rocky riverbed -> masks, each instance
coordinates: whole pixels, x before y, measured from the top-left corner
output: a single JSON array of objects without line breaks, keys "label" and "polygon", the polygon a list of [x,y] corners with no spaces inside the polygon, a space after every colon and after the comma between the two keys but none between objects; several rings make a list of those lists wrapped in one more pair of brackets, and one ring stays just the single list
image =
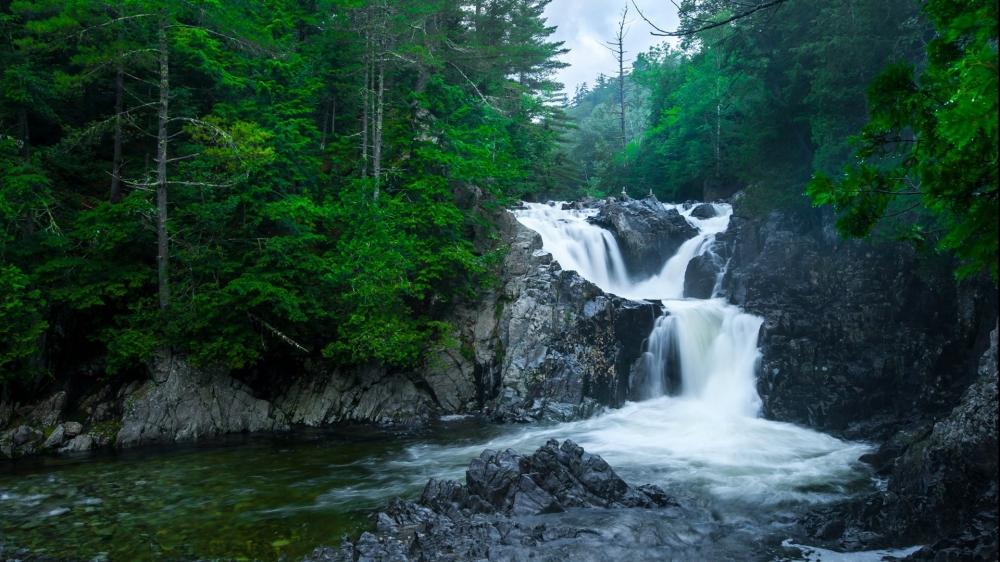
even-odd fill
[{"label": "rocky riverbed", "polygon": [[[737,197],[728,229],[688,264],[682,290],[685,297],[725,299],[764,319],[758,342],[762,355],[756,382],[765,417],[872,444],[862,458],[878,481],[877,487],[801,513],[801,536],[830,548],[853,550],[926,544],[915,559],[949,556],[971,560],[996,558],[996,350],[997,296],[995,284],[979,278],[956,283],[946,260],[919,255],[907,246],[890,241],[844,241],[834,233],[830,214],[807,210],[747,214]],[[659,301],[624,299],[563,268],[543,247],[540,236],[505,212],[497,215],[499,246],[506,250],[497,285],[452,313],[456,345],[438,351],[420,370],[397,371],[378,366],[334,370],[316,362],[267,368],[293,368],[298,374],[279,387],[268,383],[268,371],[238,372],[192,368],[182,357],[162,356],[150,364],[148,377],[99,385],[81,378],[31,401],[0,397],[0,455],[11,459],[47,453],[72,459],[93,450],[206,441],[233,434],[285,431],[362,423],[402,429],[426,426],[438,418],[471,415],[488,422],[546,423],[584,419],[634,398],[646,340],[664,306]],[[650,275],[693,234],[692,222],[654,200],[606,199],[564,204],[586,212],[589,223],[605,228],[621,247],[624,266],[639,277]],[[525,522],[509,536],[557,550],[575,540],[583,557],[590,537],[614,543],[604,530],[620,519],[622,536],[656,536],[655,544],[681,548],[663,537],[688,536],[667,522],[649,527],[637,513],[654,508],[580,510],[560,504],[578,522],[547,535],[537,529],[539,514],[514,513]],[[451,528],[492,533],[511,513],[476,512]],[[430,505],[401,503],[385,513],[405,519],[419,513],[445,517]],[[712,205],[687,206],[685,213],[708,219],[716,212]],[[655,511],[693,509],[687,515],[699,521],[696,507],[682,502]],[[354,544],[389,545],[390,532]]]}]

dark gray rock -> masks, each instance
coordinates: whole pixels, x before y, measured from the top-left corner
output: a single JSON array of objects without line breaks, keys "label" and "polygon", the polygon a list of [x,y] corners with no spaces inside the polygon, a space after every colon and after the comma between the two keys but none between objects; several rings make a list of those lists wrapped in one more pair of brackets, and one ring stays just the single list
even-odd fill
[{"label": "dark gray rock", "polygon": [[14,429],[11,438],[14,445],[21,446],[39,440],[42,436],[41,432],[27,425],[21,425]]},{"label": "dark gray rock", "polygon": [[660,272],[664,264],[672,257],[683,242],[697,235],[697,231],[680,213],[673,209],[667,210],[652,196],[641,200],[616,201],[603,205],[597,215],[589,220],[610,231],[616,239],[622,252],[626,267],[631,275],[638,278],[651,276]]},{"label": "dark gray rock", "polygon": [[69,438],[65,432],[65,424],[56,427],[42,445],[42,449],[51,449],[61,447],[64,442]]},{"label": "dark gray rock", "polygon": [[501,286],[481,303],[474,329],[466,332],[474,365],[464,369],[472,372],[477,390],[476,401],[485,406],[486,414],[497,421],[520,422],[540,419],[565,420],[591,415],[602,406],[619,406],[628,396],[629,368],[641,352],[642,341],[650,330],[658,312],[654,304],[630,301],[606,294],[574,272],[563,271],[541,248],[541,238],[508,215],[502,228],[503,239],[509,241],[509,250],[503,264]]},{"label": "dark gray rock", "polygon": [[878,451],[864,457],[883,481],[885,489],[859,500],[817,511],[803,523],[812,536],[828,541],[833,549],[848,550],[929,544],[932,552],[962,552],[958,559],[973,559],[981,551],[995,553],[997,468],[996,411],[996,374],[978,363],[985,350],[984,364],[995,365],[990,336],[997,323],[997,287],[984,278],[955,282],[952,263],[945,258],[917,254],[911,247],[896,242],[843,240],[836,234],[829,212],[773,212],[765,217],[747,217],[738,205],[731,224],[732,236],[720,237],[720,242],[731,255],[722,290],[737,304],[765,319],[760,341],[763,357],[757,381],[766,416],[880,444]]},{"label": "dark gray rock", "polygon": [[314,427],[348,421],[384,424],[416,424],[425,421],[429,413],[435,409],[433,398],[406,373],[394,372],[382,366],[372,366],[347,370],[336,369],[326,372],[320,367],[314,367],[284,390],[275,401],[275,406],[290,423]]},{"label": "dark gray rock", "polygon": [[111,386],[105,385],[81,399],[79,402],[78,408],[82,413],[87,414],[87,423],[96,423],[111,420],[120,415],[120,409],[118,401],[116,400]]},{"label": "dark gray rock", "polygon": [[50,428],[56,425],[60,420],[67,401],[67,395],[65,391],[59,391],[37,404],[27,416],[27,423],[40,427]]},{"label": "dark gray rock", "polygon": [[685,273],[683,297],[690,298],[706,299],[712,297],[716,287],[718,277],[724,264],[719,256],[713,252],[706,252],[693,258],[689,263]]},{"label": "dark gray rock", "polygon": [[720,531],[720,526],[706,509],[680,507],[655,486],[635,487],[621,480],[602,458],[588,454],[570,441],[551,441],[527,458],[512,451],[486,451],[469,465],[466,486],[453,482],[429,481],[419,502],[394,501],[375,517],[376,531],[362,534],[354,543],[346,539],[338,549],[321,548],[305,558],[304,562],[367,561],[562,560],[748,560],[746,551],[725,554],[734,533]]},{"label": "dark gray rock", "polygon": [[757,383],[767,418],[798,423],[853,438],[885,440],[903,425],[920,425],[951,410],[973,378],[978,355],[987,345],[988,333],[996,321],[997,289],[987,280],[954,281],[952,263],[940,257],[918,255],[910,246],[901,243],[844,240],[834,231],[832,214],[816,211],[772,212],[765,217],[747,217],[737,204],[728,235],[719,237],[720,251],[732,253],[721,290],[730,300],[764,319],[760,344],[763,356]]},{"label": "dark gray rock", "polygon": [[695,218],[702,219],[714,218],[718,213],[713,205],[709,203],[700,203],[691,211],[690,215]]},{"label": "dark gray rock", "polygon": [[40,431],[28,425],[19,425],[0,434],[0,458],[7,458],[12,459],[30,455],[38,452],[43,441],[43,433]]},{"label": "dark gray rock", "polygon": [[220,370],[194,370],[182,357],[158,356],[151,369],[152,379],[130,393],[125,399],[123,423],[116,439],[117,446],[125,447],[148,443],[189,441],[230,433],[286,429],[288,425],[281,413],[274,410],[269,402],[254,397],[249,388]]},{"label": "dark gray rock", "polygon": [[93,436],[89,434],[83,434],[75,437],[67,442],[64,446],[59,449],[59,454],[87,452],[97,447],[98,445]]},{"label": "dark gray rock", "polygon": [[63,430],[66,438],[73,438],[81,434],[83,430],[83,426],[79,422],[75,422],[69,421],[70,422],[65,422],[60,426]]}]

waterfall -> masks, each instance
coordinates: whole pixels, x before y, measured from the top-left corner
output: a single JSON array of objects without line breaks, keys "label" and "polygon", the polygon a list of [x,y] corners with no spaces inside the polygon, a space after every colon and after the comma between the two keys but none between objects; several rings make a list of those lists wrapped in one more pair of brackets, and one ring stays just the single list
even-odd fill
[{"label": "waterfall", "polygon": [[[663,205],[664,210],[675,209],[697,230],[697,234],[682,243],[674,255],[664,263],[659,273],[647,279],[633,280],[624,266],[620,248],[611,233],[586,221],[597,213],[596,209],[573,210],[560,203],[528,204],[514,214],[520,222],[540,234],[544,247],[564,269],[576,271],[609,293],[636,300],[661,300],[665,312],[656,322],[648,337],[640,363],[643,376],[640,388],[635,389],[635,394],[645,400],[662,396],[673,386],[679,386],[679,396],[690,399],[715,412],[751,416],[758,415],[761,403],[755,388],[755,371],[760,355],[756,344],[762,319],[744,312],[720,298],[700,299],[683,299],[685,274],[691,259],[712,251],[716,235],[726,231],[733,210],[729,204],[713,204],[716,216],[701,219],[691,215],[696,205]],[[673,369],[680,370],[674,377],[680,385],[670,385]]]}]

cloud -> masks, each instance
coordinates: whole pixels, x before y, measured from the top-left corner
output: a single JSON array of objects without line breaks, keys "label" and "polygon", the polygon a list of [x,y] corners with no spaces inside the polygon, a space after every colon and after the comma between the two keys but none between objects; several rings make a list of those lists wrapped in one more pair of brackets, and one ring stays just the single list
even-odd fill
[{"label": "cloud", "polygon": [[[617,75],[617,61],[605,44],[616,35],[617,25],[626,2],[613,0],[553,0],[546,8],[545,15],[550,25],[558,26],[552,39],[562,41],[571,51],[560,59],[571,65],[557,72],[556,79],[564,84],[565,90],[570,94],[582,82],[593,83],[598,74]],[[663,42],[664,38],[649,35],[651,29],[630,4],[628,18],[628,30],[625,40],[626,59],[633,59],[637,54]],[[666,29],[674,29],[677,25],[676,8],[667,0],[635,0],[643,13],[660,27]]]}]

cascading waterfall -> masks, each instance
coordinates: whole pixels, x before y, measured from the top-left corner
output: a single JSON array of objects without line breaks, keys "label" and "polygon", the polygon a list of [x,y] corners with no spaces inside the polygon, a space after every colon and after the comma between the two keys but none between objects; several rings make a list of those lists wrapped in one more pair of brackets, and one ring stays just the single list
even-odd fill
[{"label": "cascading waterfall", "polygon": [[663,205],[665,210],[675,209],[698,231],[697,235],[684,242],[655,276],[637,281],[631,280],[623,264],[622,253],[611,233],[586,221],[597,213],[596,209],[573,210],[560,203],[528,204],[515,214],[519,221],[541,234],[544,249],[550,252],[564,269],[576,271],[609,293],[637,300],[661,300],[665,309],[649,336],[642,360],[645,381],[636,394],[646,399],[666,395],[670,367],[676,364],[680,371],[680,396],[699,400],[720,411],[756,416],[760,408],[760,399],[755,390],[754,371],[759,358],[756,342],[762,319],[744,313],[721,299],[682,299],[686,271],[691,259],[711,251],[716,236],[728,228],[732,207],[726,204],[713,204],[716,216],[702,219],[692,216],[695,205]]},{"label": "cascading waterfall", "polygon": [[[575,271],[607,292],[631,299],[661,301],[664,309],[648,337],[640,364],[644,374],[637,396],[643,399],[597,418],[558,425],[549,429],[529,428],[487,446],[525,448],[548,436],[571,437],[592,452],[599,453],[638,481],[653,481],[669,487],[699,488],[718,498],[761,504],[789,501],[822,501],[833,499],[867,478],[857,468],[857,458],[869,450],[864,444],[846,442],[805,428],[760,418],[761,400],[756,390],[755,373],[761,355],[756,343],[763,319],[746,313],[717,295],[707,299],[683,299],[684,276],[691,259],[712,251],[716,235],[726,231],[732,212],[730,205],[714,203],[715,217],[703,219],[691,216],[695,205],[664,205],[664,209],[676,209],[699,233],[683,243],[655,276],[634,280],[626,269],[617,243],[612,234],[586,221],[598,212],[594,209],[571,209],[561,203],[528,203],[514,213],[519,222],[541,234],[543,246],[564,269]],[[435,452],[430,456],[472,454],[472,448]],[[417,458],[429,451],[412,451]]]}]

